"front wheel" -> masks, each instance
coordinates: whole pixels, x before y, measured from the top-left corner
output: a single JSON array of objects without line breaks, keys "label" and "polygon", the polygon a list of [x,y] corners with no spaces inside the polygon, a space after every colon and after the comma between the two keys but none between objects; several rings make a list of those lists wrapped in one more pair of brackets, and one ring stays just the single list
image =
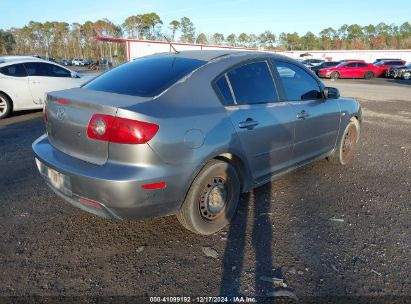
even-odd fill
[{"label": "front wheel", "polygon": [[340,74],[337,72],[333,72],[330,74],[330,78],[335,80],[336,79],[340,78]]},{"label": "front wheel", "polygon": [[328,158],[329,161],[335,164],[341,165],[345,165],[351,162],[353,158],[359,138],[360,134],[360,125],[357,119],[353,118],[348,124],[345,129],[341,137],[338,142],[334,151]]},{"label": "front wheel", "polygon": [[230,221],[235,212],[239,200],[240,190],[240,182],[236,171],[233,166],[228,163],[218,160],[210,160],[194,180],[182,205],[177,213],[177,217],[180,223],[187,229],[197,234],[208,235],[215,233],[225,227]]}]

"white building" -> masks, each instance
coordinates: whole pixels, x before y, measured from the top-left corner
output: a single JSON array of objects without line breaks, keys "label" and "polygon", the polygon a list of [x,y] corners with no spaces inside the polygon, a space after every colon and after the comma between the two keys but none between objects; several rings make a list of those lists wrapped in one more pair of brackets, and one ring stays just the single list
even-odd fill
[{"label": "white building", "polygon": [[[411,63],[411,50],[335,50],[313,51],[271,51],[263,50],[268,52],[272,52],[288,56],[296,59],[301,58],[299,55],[308,53],[312,56],[304,58],[314,58],[337,61],[345,59],[361,59],[367,62],[372,62],[379,58],[388,58],[401,59]],[[168,42],[143,40],[102,37],[98,36],[97,40],[110,42],[125,43],[127,58],[128,61],[151,54],[165,52],[173,52],[172,48]],[[177,43],[173,42],[172,44],[178,51],[189,50],[201,50],[224,49],[255,51],[259,50],[259,49],[211,45],[195,44]]]}]

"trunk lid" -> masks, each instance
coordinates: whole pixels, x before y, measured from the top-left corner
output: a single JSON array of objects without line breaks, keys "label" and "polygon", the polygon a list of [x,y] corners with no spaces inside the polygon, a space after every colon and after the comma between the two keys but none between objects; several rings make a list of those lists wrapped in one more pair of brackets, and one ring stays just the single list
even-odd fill
[{"label": "trunk lid", "polygon": [[100,165],[104,164],[108,158],[109,142],[92,139],[87,136],[88,125],[93,114],[101,114],[115,116],[119,107],[128,107],[137,103],[147,101],[148,98],[137,97],[97,91],[88,90],[83,88],[76,88],[67,90],[48,93],[46,108],[48,121],[47,126],[48,137],[50,144],[64,153],[81,160]]}]

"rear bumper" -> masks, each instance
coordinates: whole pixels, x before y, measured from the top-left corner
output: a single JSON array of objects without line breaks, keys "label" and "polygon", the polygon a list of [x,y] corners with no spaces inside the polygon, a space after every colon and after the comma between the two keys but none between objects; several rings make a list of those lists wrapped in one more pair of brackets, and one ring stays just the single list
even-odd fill
[{"label": "rear bumper", "polygon": [[[95,165],[72,157],[54,148],[47,139],[47,135],[43,135],[33,143],[32,147],[37,161],[38,169],[50,188],[67,202],[82,209],[105,218],[124,219],[164,216],[176,213],[184,198],[190,183],[190,173],[192,168],[165,164],[144,166],[116,163],[108,161],[103,165]],[[63,174],[65,181],[63,187],[59,189],[54,186],[47,177],[48,168]],[[166,188],[151,190],[143,189],[142,185],[152,184],[165,181]]]}]

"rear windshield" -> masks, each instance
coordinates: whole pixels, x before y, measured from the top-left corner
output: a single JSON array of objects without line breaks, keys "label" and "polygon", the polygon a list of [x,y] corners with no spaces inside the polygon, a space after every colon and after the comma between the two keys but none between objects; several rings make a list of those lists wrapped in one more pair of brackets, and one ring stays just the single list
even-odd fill
[{"label": "rear windshield", "polygon": [[137,59],[131,62],[122,65],[96,78],[83,87],[87,89],[127,95],[148,97],[157,95],[169,87],[177,81],[199,67],[205,64],[206,61],[185,58],[181,58],[174,56],[160,57],[149,57]]}]

